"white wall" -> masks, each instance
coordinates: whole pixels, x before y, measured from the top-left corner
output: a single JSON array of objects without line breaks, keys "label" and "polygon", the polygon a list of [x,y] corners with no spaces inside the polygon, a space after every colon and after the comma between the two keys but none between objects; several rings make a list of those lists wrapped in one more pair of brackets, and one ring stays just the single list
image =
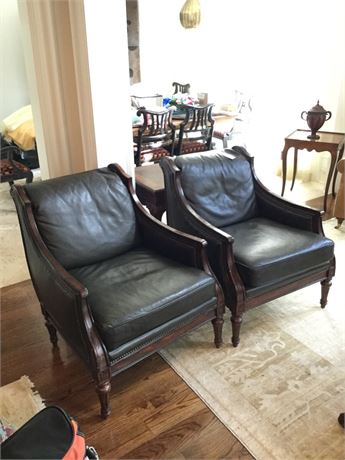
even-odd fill
[{"label": "white wall", "polygon": [[[186,30],[179,24],[179,12],[185,0],[139,0],[141,70],[143,84],[155,91],[170,94],[172,81],[191,82],[193,92],[209,91],[209,100],[216,102],[226,101],[228,91],[231,95],[234,88],[242,89],[253,95],[254,109],[252,120],[252,142],[249,148],[265,166],[275,167],[279,162],[284,136],[298,127],[307,129],[306,123],[300,119],[300,113],[312,107],[319,98],[323,106],[333,114],[331,120],[325,123],[323,130],[345,131],[344,69],[345,41],[345,2],[341,0],[292,0],[284,3],[271,0],[232,2],[228,0],[200,0],[202,16],[201,26],[196,29]],[[123,17],[124,0],[103,0],[97,3],[90,0],[89,5],[88,21],[94,31],[93,36],[99,35],[98,45],[94,45],[92,72],[93,97],[97,100],[95,110],[98,114],[97,131],[100,164],[107,163],[106,150],[108,138],[112,133],[106,130],[102,120],[104,108],[116,103],[127,107],[127,74],[125,32]],[[29,98],[20,34],[16,0],[0,0],[1,18],[1,37],[0,44],[1,66],[0,72],[1,88],[0,120],[28,102]],[[121,65],[121,90],[107,99],[106,88],[110,88]],[[120,161],[126,169],[130,170],[127,140],[120,157],[128,155],[127,168],[125,159]],[[99,49],[103,49],[103,75],[97,62]],[[130,134],[129,128],[123,128],[126,139]],[[322,169],[327,169],[327,155]],[[97,21],[99,32],[94,28]],[[106,41],[100,44],[101,37]],[[110,10],[103,9],[106,4]],[[94,12],[90,7],[94,3]]]},{"label": "white wall", "polygon": [[0,0],[0,92],[1,96],[0,109],[0,120],[1,120],[20,108],[30,103],[24,58],[22,46],[20,26],[17,3],[17,0]]},{"label": "white wall", "polygon": [[174,80],[191,83],[193,92],[204,91],[209,92],[209,101],[217,103],[228,98],[235,88],[246,91],[253,96],[252,135],[248,148],[265,167],[276,168],[280,161],[280,153],[283,147],[284,137],[297,128],[308,129],[307,124],[300,117],[301,112],[310,109],[318,101],[333,114],[332,119],[324,124],[324,130],[345,132],[344,76],[345,72],[345,2],[341,0],[293,0],[282,2],[270,0],[243,0],[236,2],[228,0],[200,0],[202,18],[200,28],[187,30],[179,24],[179,13],[184,1],[139,0],[141,70],[143,83],[147,83],[162,91],[171,91],[171,84]]},{"label": "white wall", "polygon": [[130,104],[130,93],[126,9],[125,0],[100,0],[96,2],[92,0],[84,0],[85,17],[93,111],[98,166],[102,167],[115,162],[119,164],[133,177],[134,164]]},{"label": "white wall", "polygon": [[[43,178],[53,177],[118,162],[128,173],[132,173],[134,164],[132,148],[132,138],[129,87],[127,30],[125,0],[100,0],[96,3],[92,0],[61,2],[54,0],[19,0],[21,19],[21,28],[12,39],[7,50],[10,55],[15,44],[20,42],[21,32],[24,32],[25,58],[29,75],[30,88],[41,168]],[[16,87],[8,96],[12,101],[15,97]],[[83,73],[89,73],[90,64],[90,80],[83,78]],[[92,100],[87,88],[91,83]],[[85,126],[92,130],[92,135],[84,130]],[[8,5],[17,4],[17,0],[12,0]],[[89,142],[88,135],[93,138],[93,142]],[[85,31],[82,25],[86,26],[86,36],[84,41]],[[91,120],[87,119],[91,109]],[[88,57],[86,47],[86,40],[88,47]],[[109,43],[115,44],[110,48]]]}]

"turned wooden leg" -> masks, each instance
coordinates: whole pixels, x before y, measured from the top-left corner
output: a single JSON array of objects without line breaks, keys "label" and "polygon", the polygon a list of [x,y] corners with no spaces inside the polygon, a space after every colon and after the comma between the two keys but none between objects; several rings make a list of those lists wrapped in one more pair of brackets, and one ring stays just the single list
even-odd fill
[{"label": "turned wooden leg", "polygon": [[337,218],[337,225],[335,227],[336,229],[340,228],[340,227],[342,224],[344,220],[343,218]]},{"label": "turned wooden leg", "polygon": [[240,314],[238,315],[232,314],[231,320],[232,324],[232,343],[234,347],[237,347],[240,341],[240,337],[239,339],[240,334],[240,330],[242,321],[242,316],[244,315]]},{"label": "turned wooden leg", "polygon": [[220,348],[223,342],[222,339],[222,333],[223,325],[224,321],[222,317],[217,317],[212,320],[212,321],[214,332],[214,341],[216,348]]},{"label": "turned wooden leg", "polygon": [[331,280],[327,279],[321,282],[321,297],[320,302],[321,308],[325,308],[327,301],[328,293],[331,286],[332,285]]},{"label": "turned wooden leg", "polygon": [[111,386],[110,381],[110,380],[105,382],[97,384],[96,386],[96,390],[98,394],[100,402],[101,408],[100,416],[105,419],[110,415],[110,403],[109,405],[110,395]]},{"label": "turned wooden leg", "polygon": [[45,325],[47,329],[49,334],[50,340],[53,346],[56,347],[58,342],[57,331],[55,327],[52,323],[49,317],[46,313],[44,308],[42,304],[41,307],[42,313],[45,319]]}]

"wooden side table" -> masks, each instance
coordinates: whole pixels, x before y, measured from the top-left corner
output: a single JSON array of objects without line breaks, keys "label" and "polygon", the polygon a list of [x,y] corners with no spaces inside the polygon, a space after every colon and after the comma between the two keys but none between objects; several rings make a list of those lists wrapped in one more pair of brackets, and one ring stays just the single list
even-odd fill
[{"label": "wooden side table", "polygon": [[151,164],[151,165],[136,167],[135,169],[136,193],[139,199],[149,210],[153,216],[160,220],[166,209],[166,205],[165,188],[163,172],[158,164]]},{"label": "wooden side table", "polygon": [[287,157],[288,151],[292,146],[294,149],[294,159],[291,189],[292,191],[294,185],[297,171],[297,164],[298,150],[305,149],[309,151],[315,150],[317,152],[328,151],[331,155],[331,161],[325,188],[324,201],[323,207],[325,212],[327,209],[327,200],[330,183],[333,176],[332,193],[333,197],[335,197],[335,184],[337,175],[337,171],[335,167],[338,161],[342,158],[344,151],[345,133],[328,132],[318,131],[319,139],[308,139],[308,135],[310,134],[310,130],[305,130],[297,129],[286,137],[285,140],[284,148],[281,155],[282,163],[282,189],[281,196],[284,195],[286,181],[287,165]]}]

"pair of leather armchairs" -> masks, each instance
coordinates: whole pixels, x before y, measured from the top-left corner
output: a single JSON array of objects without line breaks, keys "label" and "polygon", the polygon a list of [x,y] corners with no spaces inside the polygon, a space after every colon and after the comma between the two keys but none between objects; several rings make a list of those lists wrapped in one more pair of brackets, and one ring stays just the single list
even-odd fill
[{"label": "pair of leather armchairs", "polygon": [[215,344],[218,348],[222,341],[224,302],[231,311],[233,330],[232,344],[238,346],[243,313],[249,309],[312,283],[322,282],[321,308],[326,305],[328,292],[335,269],[334,243],[323,235],[320,212],[291,203],[269,192],[256,178],[252,160],[244,149],[236,148],[230,154],[211,151],[161,159],[166,185],[168,227],[147,213],[134,193],[132,181],[117,164],[105,168],[10,188],[17,208],[29,270],[52,343],[57,345],[57,330],[85,362],[95,380],[103,418],[109,415],[110,380],[113,376],[166,345],[179,336],[208,321],[213,323]]}]

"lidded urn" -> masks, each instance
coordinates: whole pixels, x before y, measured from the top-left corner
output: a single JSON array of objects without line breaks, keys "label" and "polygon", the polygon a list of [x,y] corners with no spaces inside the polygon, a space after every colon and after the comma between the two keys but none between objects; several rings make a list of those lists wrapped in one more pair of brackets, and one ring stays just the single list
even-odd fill
[{"label": "lidded urn", "polygon": [[317,100],[317,104],[308,111],[309,112],[303,111],[301,114],[301,118],[306,121],[312,133],[308,136],[306,136],[310,139],[318,139],[321,137],[315,133],[323,126],[324,122],[330,119],[332,115],[330,111],[326,111],[319,103]]}]

